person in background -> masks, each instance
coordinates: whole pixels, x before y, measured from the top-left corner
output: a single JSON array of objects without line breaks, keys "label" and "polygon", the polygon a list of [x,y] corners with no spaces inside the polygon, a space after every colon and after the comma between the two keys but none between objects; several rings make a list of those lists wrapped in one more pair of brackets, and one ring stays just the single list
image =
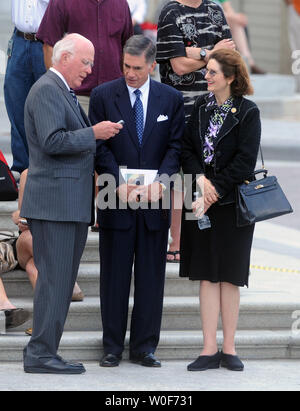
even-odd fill
[{"label": "person in background", "polygon": [[232,33],[232,37],[236,45],[237,49],[241,54],[245,60],[251,74],[264,74],[267,73],[256,65],[255,61],[250,49],[249,42],[247,35],[247,27],[248,21],[247,16],[243,13],[239,13],[235,11],[232,5],[231,1],[225,0],[213,0],[222,5],[226,19],[229,25],[230,29]]},{"label": "person in background", "polygon": [[[226,49],[219,49],[210,54],[206,69],[205,77],[207,81],[209,93],[198,98],[184,136],[182,152],[182,167],[185,174],[192,175],[194,182],[188,189],[182,217],[180,277],[187,277],[191,280],[200,280],[200,311],[204,340],[203,350],[195,361],[187,366],[189,371],[201,371],[211,368],[219,368],[220,364],[230,370],[241,371],[245,368],[235,351],[235,334],[238,321],[240,296],[239,287],[248,286],[249,267],[254,225],[237,227],[235,204],[235,187],[244,181],[253,179],[261,135],[261,126],[259,110],[254,102],[242,96],[254,93],[245,62],[237,51]],[[218,352],[217,339],[217,330],[220,311],[221,313],[224,339],[222,352]],[[192,207],[196,217],[192,220],[188,218]],[[193,192],[200,194],[199,198],[192,202]],[[204,216],[209,219],[206,226],[202,226]]]},{"label": "person in background", "polygon": [[138,35],[139,34],[143,34],[143,31],[140,24],[144,23],[146,14],[147,12],[147,1],[145,0],[127,0],[128,2],[132,18],[132,21],[134,30],[134,34]]},{"label": "person in background", "polygon": [[62,38],[67,33],[77,33],[82,35],[91,41],[95,48],[95,55],[94,66],[91,75],[87,77],[75,91],[81,105],[87,114],[89,105],[89,97],[92,89],[100,84],[122,77],[122,50],[128,38],[133,34],[132,21],[128,4],[126,0],[52,0],[44,16],[37,34],[37,38],[43,42],[44,55],[46,68],[50,68],[54,44]]},{"label": "person in background", "polygon": [[11,125],[11,149],[13,157],[12,171],[20,173],[28,168],[29,157],[28,156],[28,147],[24,125],[24,107],[26,99],[30,89],[37,79],[46,71],[44,63],[42,44],[36,36],[41,21],[48,5],[49,0],[37,0],[34,2],[31,0],[11,0],[12,21],[15,27],[13,35],[9,42],[7,54],[8,58],[4,84],[4,93],[6,109]]},{"label": "person in background", "polygon": [[[207,83],[204,76],[204,72],[210,53],[219,48],[234,48],[235,44],[231,39],[231,33],[221,7],[212,1],[204,0],[173,0],[166,3],[161,12],[158,23],[157,54],[157,60],[160,70],[161,81],[182,92],[185,106],[185,119],[187,123],[195,102],[199,96],[207,91]],[[172,220],[170,232],[172,241],[168,248],[167,262],[180,262],[179,248],[180,238],[180,226],[183,196],[181,177],[179,175],[172,192]]]},{"label": "person in background", "polygon": [[[300,0],[284,0],[288,7],[289,30],[289,34],[290,46],[293,54],[298,51],[298,53],[294,58],[296,58],[299,60],[300,56],[299,52],[300,48]],[[300,94],[300,67],[299,62],[296,68],[292,71],[295,76],[296,82],[296,92]]]},{"label": "person in background", "polygon": [[22,308],[18,308],[13,304],[12,304],[7,295],[2,279],[0,277],[0,311],[4,313],[5,319],[5,330],[0,330],[0,334],[8,329],[15,328],[25,323],[29,319],[30,313],[26,310]]}]

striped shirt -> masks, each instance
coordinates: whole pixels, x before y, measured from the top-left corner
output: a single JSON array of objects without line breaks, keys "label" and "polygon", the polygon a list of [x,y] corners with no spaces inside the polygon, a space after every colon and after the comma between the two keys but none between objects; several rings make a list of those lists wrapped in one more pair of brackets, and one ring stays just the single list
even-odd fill
[{"label": "striped shirt", "polygon": [[182,4],[175,0],[171,0],[163,8],[160,15],[158,25],[157,54],[156,60],[160,65],[160,73],[162,82],[175,88],[183,93],[186,117],[186,122],[190,116],[195,101],[199,95],[207,92],[207,83],[204,77],[205,73],[203,69],[198,70],[191,73],[180,76],[173,71],[170,60],[179,57],[186,57],[185,47],[195,47],[211,49],[222,39],[231,38],[231,33],[225,18],[221,6],[210,0],[203,0],[201,5],[197,8],[190,7]]}]

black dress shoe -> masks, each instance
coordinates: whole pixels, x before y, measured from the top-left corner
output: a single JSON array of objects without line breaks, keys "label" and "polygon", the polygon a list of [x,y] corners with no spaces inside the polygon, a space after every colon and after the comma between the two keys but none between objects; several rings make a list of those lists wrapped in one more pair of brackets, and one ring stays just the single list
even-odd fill
[{"label": "black dress shoe", "polygon": [[200,356],[192,363],[187,366],[187,370],[190,371],[204,371],[208,369],[216,369],[220,367],[220,365],[221,355],[219,351],[217,353],[211,356],[205,356],[207,355]]},{"label": "black dress shoe", "polygon": [[161,362],[155,358],[154,354],[152,353],[131,353],[130,356],[130,361],[134,363],[137,363],[143,366],[152,367],[161,367]]},{"label": "black dress shoe", "polygon": [[243,371],[244,369],[244,365],[241,361],[237,355],[224,354],[222,351],[221,356],[221,366],[230,370],[235,371]]},{"label": "black dress shoe", "polygon": [[86,371],[84,367],[81,363],[73,363],[67,362],[62,359],[58,357],[54,357],[43,363],[38,364],[33,366],[24,364],[24,370],[26,373],[47,374],[82,374]]},{"label": "black dress shoe", "polygon": [[100,366],[105,367],[114,367],[118,366],[122,358],[122,356],[113,354],[105,354],[100,361]]},{"label": "black dress shoe", "polygon": [[14,328],[19,326],[23,324],[28,320],[30,316],[29,312],[21,308],[15,308],[17,309],[0,310],[3,311],[5,315],[6,325],[6,329]]}]

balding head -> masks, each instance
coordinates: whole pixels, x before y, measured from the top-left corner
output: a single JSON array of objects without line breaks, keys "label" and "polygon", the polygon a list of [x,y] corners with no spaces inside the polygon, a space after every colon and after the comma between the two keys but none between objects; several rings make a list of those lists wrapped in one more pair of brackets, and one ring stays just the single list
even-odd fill
[{"label": "balding head", "polygon": [[91,72],[94,60],[94,47],[91,41],[81,35],[76,33],[72,33],[67,35],[61,40],[56,43],[53,49],[53,55],[52,59],[53,67],[62,74],[71,88],[78,88],[82,82]]}]

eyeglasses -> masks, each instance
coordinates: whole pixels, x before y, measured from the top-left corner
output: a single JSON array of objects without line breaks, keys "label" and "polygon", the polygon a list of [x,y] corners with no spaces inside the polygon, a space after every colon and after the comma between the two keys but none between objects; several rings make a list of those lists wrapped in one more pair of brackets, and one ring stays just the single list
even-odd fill
[{"label": "eyeglasses", "polygon": [[94,63],[90,61],[85,59],[81,59],[82,64],[87,67],[88,66],[90,66],[92,69],[94,65]]},{"label": "eyeglasses", "polygon": [[208,73],[211,77],[212,77],[216,76],[219,72],[216,71],[211,69],[212,70],[204,69],[203,68],[204,74],[205,77]]}]

